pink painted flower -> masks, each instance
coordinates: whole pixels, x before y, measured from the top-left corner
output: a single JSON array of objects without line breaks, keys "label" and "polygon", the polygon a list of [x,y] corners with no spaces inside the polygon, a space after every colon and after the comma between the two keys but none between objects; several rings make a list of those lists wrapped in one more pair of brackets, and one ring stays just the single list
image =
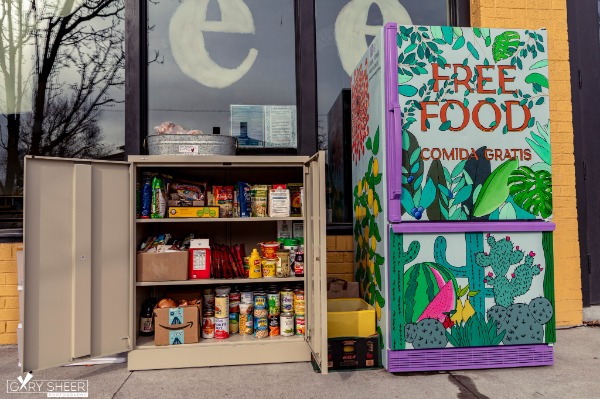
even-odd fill
[{"label": "pink painted flower", "polygon": [[530,251],[529,256],[531,257],[535,257],[536,254],[532,251]]},{"label": "pink painted flower", "polygon": [[510,241],[510,236],[506,236],[506,241]]},{"label": "pink painted flower", "polygon": [[521,248],[518,246],[516,246],[516,250],[519,250]]},{"label": "pink painted flower", "polygon": [[513,278],[515,278],[515,273],[512,273],[511,276]]},{"label": "pink painted flower", "polygon": [[487,283],[488,282],[486,278],[484,278],[483,282],[484,280],[484,283]]},{"label": "pink painted flower", "polygon": [[486,236],[486,238],[489,238],[491,234],[489,232]]},{"label": "pink painted flower", "polygon": [[488,275],[488,277],[493,277],[493,273],[491,272],[489,272]]}]

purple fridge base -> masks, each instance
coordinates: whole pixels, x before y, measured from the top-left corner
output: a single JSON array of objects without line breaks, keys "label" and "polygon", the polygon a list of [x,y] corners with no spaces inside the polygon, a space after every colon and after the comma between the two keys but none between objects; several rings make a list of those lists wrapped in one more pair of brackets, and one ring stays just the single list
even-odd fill
[{"label": "purple fridge base", "polygon": [[402,191],[402,173],[390,173],[392,170],[391,165],[402,165],[402,149],[401,110],[398,95],[398,50],[396,38],[397,32],[397,23],[387,23],[384,28],[384,76],[385,110],[386,152],[386,171],[388,220],[392,222],[400,222],[401,218],[401,203],[400,199]]},{"label": "purple fridge base", "polygon": [[537,345],[494,346],[482,347],[452,348],[388,351],[388,372],[441,371],[475,369],[504,368],[540,366],[549,366],[554,364],[553,346],[541,344]]}]

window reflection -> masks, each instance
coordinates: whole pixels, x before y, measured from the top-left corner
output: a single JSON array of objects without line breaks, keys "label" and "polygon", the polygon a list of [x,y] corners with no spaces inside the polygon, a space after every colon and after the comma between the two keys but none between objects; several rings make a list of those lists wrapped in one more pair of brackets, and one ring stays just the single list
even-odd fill
[{"label": "window reflection", "polygon": [[[124,0],[79,0],[75,1],[53,0],[26,2],[19,0],[0,0],[0,21],[3,31],[0,41],[0,110],[0,190],[4,196],[22,195],[23,177],[23,158],[24,154],[78,158],[101,158],[119,152],[118,148],[124,144],[124,69]],[[6,220],[13,219],[0,212],[0,227],[20,225]]]},{"label": "window reflection", "polygon": [[168,119],[188,128],[201,130],[205,133],[211,133],[218,126],[223,134],[230,134],[230,104],[265,105],[294,105],[296,101],[295,74],[295,46],[293,1],[235,0],[209,0],[159,1],[153,0],[148,3],[149,25],[149,53],[152,58],[149,65],[149,125],[150,129]]}]

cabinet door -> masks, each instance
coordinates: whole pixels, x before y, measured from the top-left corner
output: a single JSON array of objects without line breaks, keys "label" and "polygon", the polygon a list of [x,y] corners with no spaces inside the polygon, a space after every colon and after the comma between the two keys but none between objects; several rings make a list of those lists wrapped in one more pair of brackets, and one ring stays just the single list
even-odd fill
[{"label": "cabinet door", "polygon": [[307,305],[306,310],[306,337],[311,349],[314,363],[319,367],[322,373],[327,373],[328,360],[327,345],[327,300],[326,267],[326,221],[325,198],[325,151],[320,151],[310,158],[305,167],[304,186],[305,254],[305,273]]},{"label": "cabinet door", "polygon": [[25,163],[24,253],[25,257],[23,334],[24,333],[23,370],[37,370],[65,364],[76,358],[107,355],[129,350],[132,325],[131,303],[132,281],[130,242],[131,211],[129,163],[27,157]]}]

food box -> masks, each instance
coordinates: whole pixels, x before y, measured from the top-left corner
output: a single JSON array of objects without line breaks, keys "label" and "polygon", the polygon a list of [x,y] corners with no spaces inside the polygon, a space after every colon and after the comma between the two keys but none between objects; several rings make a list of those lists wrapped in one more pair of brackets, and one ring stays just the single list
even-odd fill
[{"label": "food box", "polygon": [[365,338],[357,337],[348,337],[328,339],[328,370],[334,370],[372,368],[380,367],[379,344],[379,339],[377,335]]},{"label": "food box", "polygon": [[327,278],[327,299],[350,298],[359,298],[359,282],[348,282],[344,280],[335,278]]},{"label": "food box", "polygon": [[220,210],[218,206],[207,206],[203,207],[168,207],[168,217],[173,218],[219,218]]},{"label": "food box", "polygon": [[298,217],[302,216],[302,204],[303,206],[302,190],[303,186],[302,183],[290,183],[286,185],[290,192],[290,216],[294,217]]},{"label": "food box", "polygon": [[367,337],[375,334],[376,330],[375,309],[361,298],[344,298],[342,299],[328,299],[327,325],[328,331],[327,338],[348,337]]},{"label": "food box", "polygon": [[199,306],[193,305],[174,308],[160,308],[154,309],[155,325],[155,345],[159,346],[172,345],[195,343],[199,343]]},{"label": "food box", "polygon": [[187,280],[188,270],[188,251],[175,251],[171,252],[165,252],[159,253],[155,252],[149,253],[138,253],[136,259],[136,281],[141,282]]}]

